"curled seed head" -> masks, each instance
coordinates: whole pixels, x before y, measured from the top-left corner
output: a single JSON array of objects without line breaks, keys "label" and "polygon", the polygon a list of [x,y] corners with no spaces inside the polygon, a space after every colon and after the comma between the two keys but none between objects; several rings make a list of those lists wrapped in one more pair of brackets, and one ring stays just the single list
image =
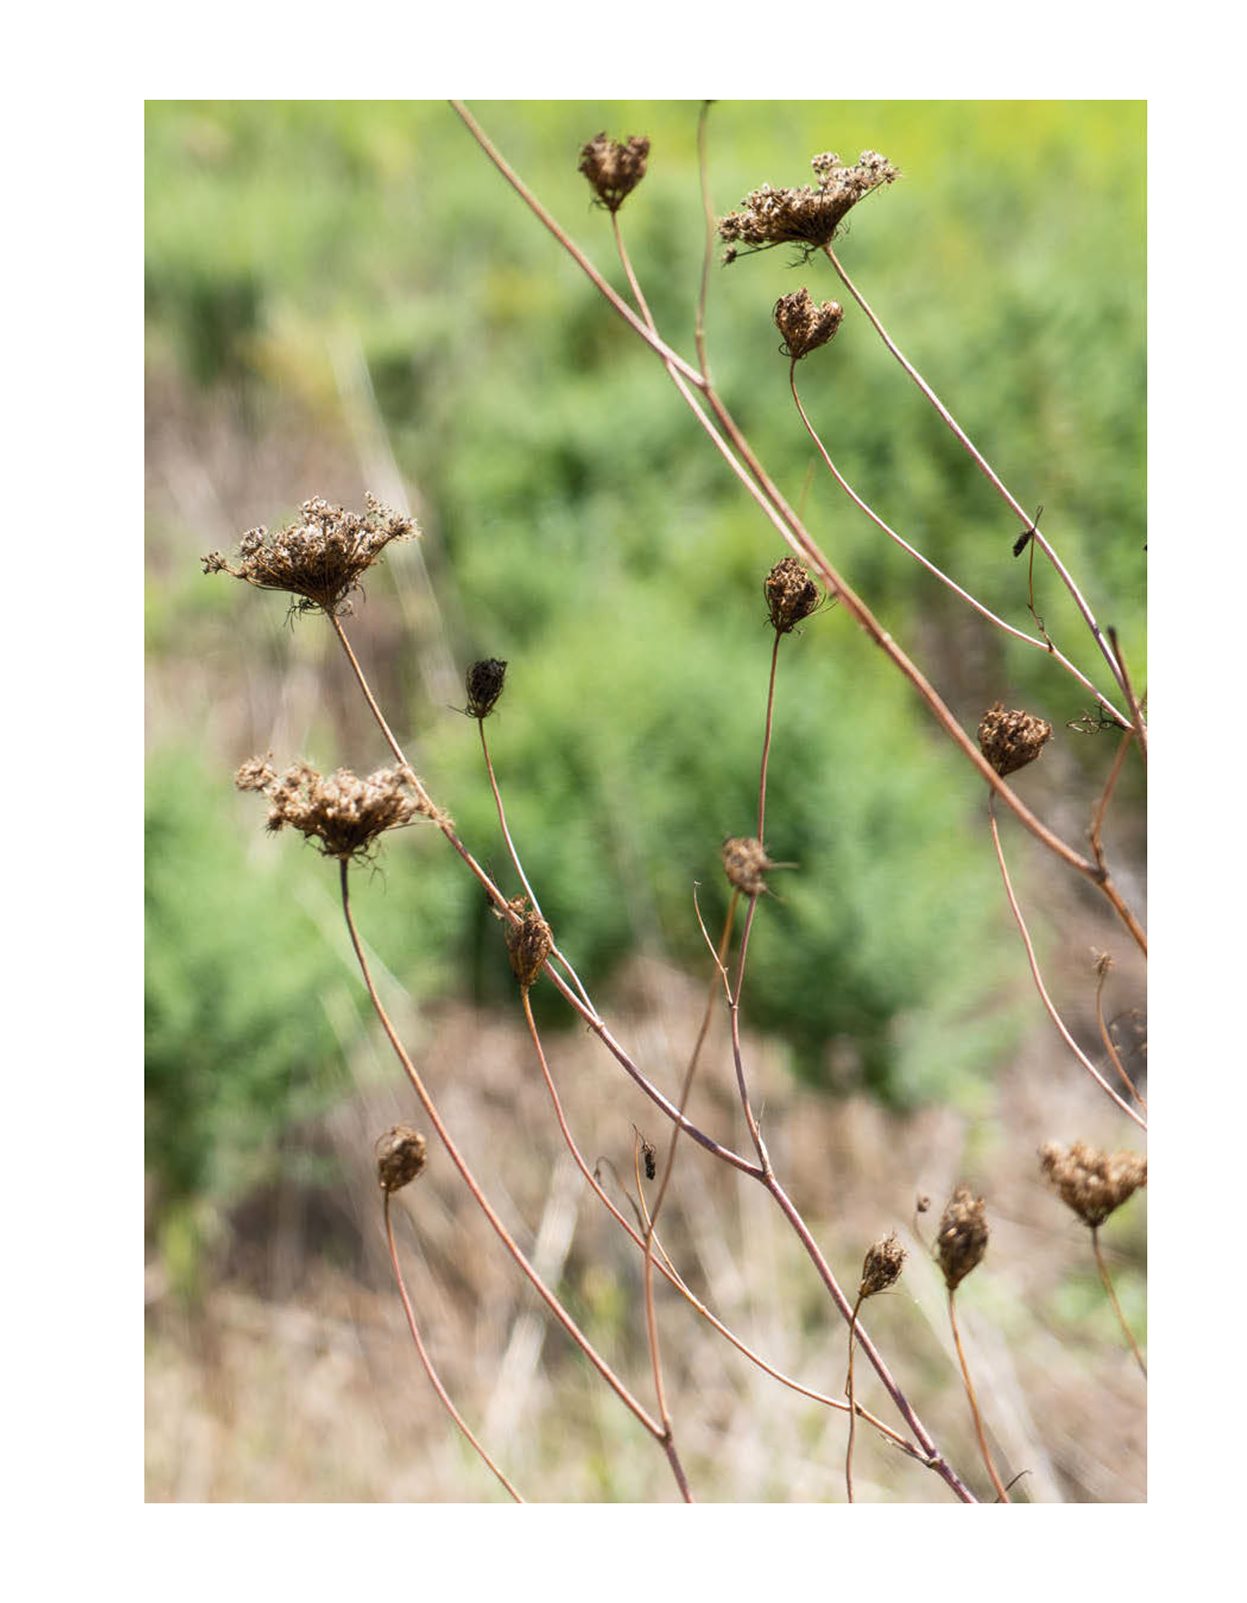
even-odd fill
[{"label": "curled seed head", "polygon": [[953,1291],[968,1274],[981,1262],[986,1250],[989,1234],[984,1201],[975,1197],[967,1186],[959,1183],[946,1206],[940,1220],[937,1238],[938,1259],[949,1291]]},{"label": "curled seed head", "polygon": [[741,209],[722,218],[717,225],[720,238],[725,242],[724,262],[731,262],[740,254],[786,243],[796,244],[805,258],[830,243],[847,213],[866,195],[882,185],[889,184],[899,176],[899,170],[878,153],[866,151],[853,166],[846,166],[832,152],[815,156],[811,162],[817,185],[778,189],[766,184],[750,192],[741,203]]},{"label": "curled seed head", "polygon": [[503,690],[507,661],[491,658],[473,662],[468,668],[465,681],[468,700],[466,711],[469,717],[482,720],[491,713]]},{"label": "curled seed head", "polygon": [[315,842],[324,855],[345,860],[366,858],[380,834],[421,817],[440,823],[449,821],[434,805],[410,768],[379,770],[362,779],[346,768],[324,777],[310,764],[300,759],[279,776],[266,759],[255,757],[242,764],[235,777],[237,788],[262,792],[271,804],[266,828],[275,832],[289,826]]},{"label": "curled seed head", "polygon": [[377,1170],[379,1184],[384,1191],[391,1193],[403,1188],[421,1173],[426,1164],[426,1141],[422,1134],[411,1126],[397,1125],[381,1136],[376,1144]]},{"label": "curled seed head", "polygon": [[900,1277],[906,1255],[905,1249],[900,1245],[895,1230],[871,1246],[865,1257],[858,1295],[863,1299],[870,1297],[891,1287]]},{"label": "curled seed head", "polygon": [[780,635],[789,632],[801,621],[817,609],[821,600],[820,592],[808,572],[796,557],[790,555],[777,562],[767,575],[764,585],[772,625]]},{"label": "curled seed head", "polygon": [[596,193],[599,202],[614,214],[645,175],[650,144],[648,138],[632,135],[624,142],[612,140],[603,131],[582,147],[578,167]]},{"label": "curled seed head", "polygon": [[1096,1228],[1147,1182],[1147,1159],[1133,1152],[1125,1151],[1110,1153],[1076,1142],[1066,1149],[1050,1141],[1040,1151],[1041,1166],[1046,1177],[1056,1188],[1065,1204],[1090,1227]]},{"label": "curled seed head", "polygon": [[978,728],[978,737],[982,753],[1001,778],[1025,766],[1037,758],[1052,735],[1052,727],[1049,722],[1019,709],[1007,711],[999,701],[985,712]]},{"label": "curled seed head", "polygon": [[517,897],[508,904],[521,917],[518,924],[506,919],[504,929],[510,963],[522,987],[527,990],[537,978],[553,946],[552,932],[548,923],[534,910],[526,907],[527,898]]},{"label": "curled seed head", "polygon": [[770,860],[760,840],[752,837],[728,838],[722,848],[722,857],[727,877],[732,885],[747,895],[756,896],[766,893],[768,889],[763,877],[765,871],[781,866]]},{"label": "curled seed head", "polygon": [[783,354],[794,360],[800,359],[831,340],[837,332],[843,317],[843,308],[838,302],[826,301],[816,306],[805,287],[779,298],[774,307],[774,320],[784,342],[782,348]]}]

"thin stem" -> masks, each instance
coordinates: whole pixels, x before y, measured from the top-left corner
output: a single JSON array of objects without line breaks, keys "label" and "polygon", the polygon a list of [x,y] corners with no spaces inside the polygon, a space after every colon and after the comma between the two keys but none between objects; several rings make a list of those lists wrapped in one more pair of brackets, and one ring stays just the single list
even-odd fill
[{"label": "thin stem", "polygon": [[1007,897],[1021,936],[1034,981],[1044,1006],[1070,1050],[1117,1106],[1122,1111],[1142,1128],[1147,1129],[1146,1121],[1127,1103],[1117,1093],[1078,1045],[1067,1028],[1050,998],[1040,972],[1032,941],[1014,891],[1004,856],[993,802],[989,797],[989,821],[995,850]]},{"label": "thin stem", "polygon": [[860,1291],[853,1307],[852,1317],[850,1321],[848,1343],[848,1362],[846,1386],[850,1415],[845,1467],[847,1499],[851,1504],[854,1500],[852,1473],[852,1464],[855,1436],[856,1415],[854,1389],[854,1342],[858,1313],[863,1299]]},{"label": "thin stem", "polygon": [[616,1375],[533,1268],[485,1196],[441,1118],[437,1108],[380,1001],[350,908],[347,860],[340,860],[340,883],[344,915],[351,940],[372,1005],[386,1035],[428,1117],[468,1189],[509,1254],[575,1344],[635,1417],[657,1439],[662,1440],[663,1430]]},{"label": "thin stem", "polygon": [[391,1213],[391,1193],[387,1190],[384,1194],[384,1223],[391,1261],[411,1336],[429,1380],[442,1403],[460,1431],[517,1504],[525,1501],[473,1433],[451,1399],[439,1377],[422,1339],[404,1280],[396,1244]]},{"label": "thin stem", "polygon": [[1147,1112],[1147,1103],[1127,1073],[1106,1023],[1103,1010],[1103,991],[1111,963],[1106,953],[1100,962],[1095,997],[1095,1004],[1097,1023],[1106,1052],[1122,1080],[1143,1109]]},{"label": "thin stem", "polygon": [[1007,1490],[999,1477],[990,1453],[962,1342],[955,1311],[955,1293],[951,1288],[948,1293],[949,1316],[957,1354],[970,1407],[981,1454],[999,1502],[1010,1503]]},{"label": "thin stem", "polygon": [[740,1035],[739,1013],[745,973],[749,940],[757,905],[758,896],[750,896],[739,952],[736,977],[730,999],[731,1040],[739,1094],[747,1125],[757,1153],[764,1177],[770,1177],[773,1173],[770,1162],[751,1103],[746,1081]]},{"label": "thin stem", "polygon": [[1098,1227],[1092,1226],[1091,1231],[1092,1242],[1096,1260],[1102,1282],[1122,1330],[1144,1377],[1148,1377],[1144,1360],[1117,1298],[1101,1249]]},{"label": "thin stem", "polygon": [[1141,754],[1146,764],[1147,758],[1147,725],[1143,715],[1141,704],[1134,690],[1126,661],[1121,651],[1117,631],[1113,626],[1109,626],[1107,632],[1114,653],[1120,665],[1122,679],[1128,704],[1130,708],[1134,727],[1139,743]]},{"label": "thin stem", "polygon": [[1003,483],[932,388],[894,342],[858,288],[850,278],[831,246],[822,247],[831,264],[886,346],[920,390],[1012,511],[1031,532],[1032,539],[1044,552],[1070,593],[1117,682],[1129,700],[1129,692],[1119,659],[1105,638],[1081,592],[1049,543],[1034,524],[1029,515]]},{"label": "thin stem", "polygon": [[776,629],[771,662],[760,770],[757,837],[760,843],[765,844],[764,832],[769,753],[771,745],[778,652],[781,638],[780,632]]},{"label": "thin stem", "polygon": [[888,525],[856,491],[840,472],[810,420],[798,392],[795,376],[796,360],[790,366],[790,388],[799,414],[826,466],[841,488],[861,511],[885,534],[941,582],[987,620],[1009,635],[1050,655],[1083,686],[1120,726],[1129,728],[1129,722],[1078,668],[1050,642],[1020,630],[993,612],[945,573]]},{"label": "thin stem", "polygon": [[712,102],[705,100],[699,111],[697,134],[699,185],[705,223],[702,262],[696,310],[695,341],[701,373],[709,381],[709,372],[705,334],[705,320],[710,270],[714,249],[715,219],[709,188],[708,169],[707,134],[708,115]]},{"label": "thin stem", "polygon": [[1106,865],[1101,838],[1106,813],[1129,747],[1136,734],[1135,729],[1128,729],[1119,745],[1094,814],[1089,835],[1089,842],[1096,861],[1103,869]]}]

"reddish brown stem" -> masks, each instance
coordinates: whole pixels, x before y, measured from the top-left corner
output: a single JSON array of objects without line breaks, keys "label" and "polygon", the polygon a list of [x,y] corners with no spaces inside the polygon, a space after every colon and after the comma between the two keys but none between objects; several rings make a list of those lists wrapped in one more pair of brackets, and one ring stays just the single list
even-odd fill
[{"label": "reddish brown stem", "polygon": [[999,1502],[1010,1503],[1008,1493],[999,1476],[990,1453],[962,1342],[955,1311],[955,1292],[950,1289],[948,1295],[949,1316],[957,1354],[970,1407],[981,1454]]},{"label": "reddish brown stem", "polygon": [[1093,1248],[1101,1280],[1125,1337],[1145,1379],[1148,1375],[1145,1362],[1118,1300],[1102,1253],[1098,1228],[1093,1226],[1091,1232]]}]

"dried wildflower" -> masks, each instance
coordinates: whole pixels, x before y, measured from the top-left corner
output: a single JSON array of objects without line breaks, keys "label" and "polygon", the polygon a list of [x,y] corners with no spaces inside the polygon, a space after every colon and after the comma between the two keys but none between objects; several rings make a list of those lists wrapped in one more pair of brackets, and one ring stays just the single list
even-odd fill
[{"label": "dried wildflower", "polygon": [[642,1140],[642,1156],[645,1175],[648,1180],[653,1181],[656,1176],[656,1149],[648,1140]]},{"label": "dried wildflower", "polygon": [[915,1211],[920,1214],[928,1212],[931,1206],[931,1198],[925,1194],[919,1194],[916,1199],[915,1206]]},{"label": "dried wildflower", "polygon": [[507,661],[491,658],[474,662],[468,668],[465,681],[468,700],[467,715],[478,720],[487,717],[492,711],[503,690]]},{"label": "dried wildflower", "polygon": [[410,769],[380,770],[363,779],[343,768],[326,777],[301,759],[280,775],[263,759],[251,758],[238,769],[235,782],[239,789],[264,792],[271,805],[266,827],[275,832],[289,825],[317,843],[324,855],[345,860],[364,858],[381,832],[409,823],[417,815],[443,823],[445,815],[439,813]]},{"label": "dried wildflower", "polygon": [[790,632],[797,624],[816,610],[821,600],[820,592],[807,571],[795,556],[789,556],[780,560],[770,571],[764,583],[764,590],[768,604],[771,624],[779,634]]},{"label": "dried wildflower", "polygon": [[722,858],[728,879],[734,887],[750,896],[758,896],[767,892],[768,888],[762,877],[765,871],[783,866],[770,860],[761,841],[751,836],[726,839],[722,848]]},{"label": "dried wildflower", "polygon": [[783,338],[782,353],[795,361],[800,359],[829,341],[837,332],[843,317],[843,307],[836,301],[826,301],[817,307],[805,287],[779,298],[774,307],[774,321]]},{"label": "dried wildflower", "polygon": [[905,1249],[900,1245],[895,1230],[885,1238],[872,1245],[866,1254],[858,1293],[859,1299],[868,1298],[891,1287],[900,1277],[906,1255]]},{"label": "dried wildflower", "polygon": [[1041,1166],[1046,1177],[1056,1188],[1065,1204],[1091,1228],[1095,1229],[1147,1182],[1147,1159],[1127,1150],[1111,1154],[1076,1141],[1068,1150],[1054,1143],[1047,1143],[1040,1151]]},{"label": "dried wildflower", "polygon": [[937,1251],[940,1265],[950,1292],[980,1263],[986,1250],[989,1234],[983,1198],[976,1199],[966,1185],[958,1184],[941,1217],[937,1237]]},{"label": "dried wildflower", "polygon": [[1001,702],[996,702],[983,716],[978,729],[978,737],[982,753],[1001,778],[1025,766],[1037,758],[1052,734],[1052,725],[1045,720],[1018,709],[1007,711]]},{"label": "dried wildflower", "polygon": [[753,191],[742,200],[742,210],[728,214],[718,222],[718,233],[727,245],[724,262],[733,262],[743,246],[750,252],[789,242],[798,245],[806,257],[829,243],[849,210],[866,195],[899,176],[898,169],[876,152],[866,151],[853,167],[845,166],[833,152],[815,156],[811,163],[818,184],[776,189],[767,184]]},{"label": "dried wildflower", "polygon": [[603,131],[582,147],[578,167],[596,193],[599,201],[614,214],[645,175],[650,144],[647,138],[632,135],[624,142],[612,140]]},{"label": "dried wildflower", "polygon": [[401,1189],[420,1174],[426,1163],[426,1142],[422,1134],[411,1126],[397,1125],[380,1137],[376,1145],[378,1178],[381,1188],[388,1193]]},{"label": "dried wildflower", "polygon": [[519,924],[506,920],[504,927],[510,963],[522,987],[527,990],[538,976],[553,946],[552,932],[548,923],[534,910],[526,907],[526,897],[517,897],[508,904],[520,917]]},{"label": "dried wildflower", "polygon": [[337,616],[347,611],[346,598],[390,543],[418,534],[415,523],[367,493],[365,513],[349,512],[318,497],[302,503],[301,520],[272,534],[263,526],[247,531],[240,539],[239,566],[232,565],[221,552],[211,553],[202,558],[205,574],[226,572],[260,588],[284,591],[298,597],[293,610]]}]

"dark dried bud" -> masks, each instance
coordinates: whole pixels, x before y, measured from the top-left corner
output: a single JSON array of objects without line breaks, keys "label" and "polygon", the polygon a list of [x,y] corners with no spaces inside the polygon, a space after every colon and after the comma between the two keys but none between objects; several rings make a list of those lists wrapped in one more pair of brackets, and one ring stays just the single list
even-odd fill
[{"label": "dark dried bud", "polygon": [[642,1156],[645,1175],[648,1180],[653,1181],[656,1176],[656,1151],[653,1145],[647,1141],[642,1142]]},{"label": "dark dried bud", "polygon": [[1067,1150],[1054,1143],[1047,1143],[1040,1151],[1041,1165],[1047,1179],[1055,1186],[1065,1204],[1091,1228],[1096,1228],[1147,1182],[1147,1160],[1136,1153],[1124,1151],[1113,1154],[1076,1142]]},{"label": "dark dried bud", "polygon": [[937,1238],[937,1250],[940,1265],[950,1292],[980,1263],[986,1251],[989,1235],[983,1198],[975,1198],[969,1188],[960,1183],[956,1188],[941,1217]]},{"label": "dark dried bud", "polygon": [[771,623],[779,634],[788,633],[801,621],[816,610],[821,600],[820,592],[807,571],[795,556],[787,556],[779,561],[770,571],[764,583],[764,590],[768,604]]},{"label": "dark dried bud", "polygon": [[931,1206],[931,1198],[925,1194],[919,1194],[916,1199],[915,1207],[915,1211],[920,1214],[928,1212]]},{"label": "dark dried bud", "polygon": [[401,1189],[420,1174],[426,1163],[426,1142],[422,1134],[411,1126],[397,1125],[380,1137],[376,1145],[378,1181],[382,1189],[388,1193]]},{"label": "dark dried bud", "polygon": [[553,945],[552,933],[549,924],[534,910],[525,908],[526,898],[521,897],[513,900],[509,905],[522,918],[518,924],[506,920],[504,928],[510,963],[522,987],[527,990],[537,978]]},{"label": "dark dried bud", "polygon": [[466,711],[469,716],[479,720],[488,716],[492,711],[503,690],[507,661],[491,658],[473,662],[468,669],[466,676],[466,688],[468,699]]},{"label": "dark dried bud", "polygon": [[624,200],[645,176],[650,143],[646,137],[632,136],[625,142],[611,140],[603,131],[582,147],[578,169],[586,178],[597,195],[599,202],[613,213],[617,212]]},{"label": "dark dried bud", "polygon": [[764,871],[780,866],[770,860],[760,840],[750,837],[728,838],[722,848],[722,857],[727,877],[732,885],[749,896],[763,895],[768,889],[763,878]]},{"label": "dark dried bud", "polygon": [[978,729],[978,736],[982,754],[1000,776],[1004,777],[1028,764],[1037,758],[1052,734],[1052,725],[1045,720],[1018,709],[1007,711],[1001,702],[996,702],[983,716]]},{"label": "dark dried bud", "polygon": [[906,1254],[894,1230],[885,1238],[871,1246],[865,1258],[858,1296],[864,1299],[890,1288],[900,1278]]},{"label": "dark dried bud", "polygon": [[800,359],[832,339],[838,330],[843,316],[843,308],[838,302],[826,301],[817,307],[805,287],[779,298],[774,307],[774,321],[784,340],[782,353],[794,360]]}]

